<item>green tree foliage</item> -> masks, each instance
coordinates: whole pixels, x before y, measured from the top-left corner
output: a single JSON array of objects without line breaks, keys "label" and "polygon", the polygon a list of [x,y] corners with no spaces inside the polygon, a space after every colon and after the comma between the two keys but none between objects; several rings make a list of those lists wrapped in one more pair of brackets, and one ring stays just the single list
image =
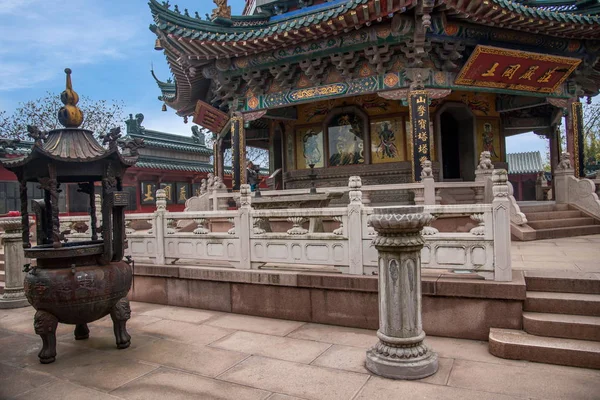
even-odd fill
[{"label": "green tree foliage", "polygon": [[[0,109],[0,137],[15,139],[27,139],[27,125],[37,126],[40,130],[45,131],[61,128],[58,118],[58,111],[63,105],[58,94],[47,92],[44,97],[22,103],[10,114]],[[84,119],[81,128],[91,130],[97,135],[107,133],[110,129],[122,125],[124,120],[124,104],[120,101],[97,100],[81,95],[78,107],[83,111]]]},{"label": "green tree foliage", "polygon": [[584,106],[584,164],[587,172],[591,172],[597,170],[600,163],[600,104],[590,104]]}]

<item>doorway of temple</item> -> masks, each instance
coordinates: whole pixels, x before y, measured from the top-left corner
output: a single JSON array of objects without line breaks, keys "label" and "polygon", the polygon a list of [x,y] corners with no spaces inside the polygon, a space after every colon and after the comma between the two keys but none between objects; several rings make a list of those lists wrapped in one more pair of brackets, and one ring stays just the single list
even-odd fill
[{"label": "doorway of temple", "polygon": [[440,168],[440,179],[446,181],[473,181],[475,177],[476,158],[474,128],[474,116],[467,106],[461,103],[456,104],[452,103],[445,105],[438,113],[437,124],[438,122],[438,142],[441,148],[439,152]]}]

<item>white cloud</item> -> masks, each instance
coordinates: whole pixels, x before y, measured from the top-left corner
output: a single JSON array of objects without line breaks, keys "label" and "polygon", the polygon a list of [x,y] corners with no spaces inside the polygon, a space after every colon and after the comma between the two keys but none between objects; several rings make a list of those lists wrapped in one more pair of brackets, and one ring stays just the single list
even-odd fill
[{"label": "white cloud", "polygon": [[135,111],[138,112],[142,112],[144,116],[143,126],[148,129],[185,136],[191,136],[191,128],[194,124],[189,120],[188,124],[185,124],[182,117],[177,116],[174,111],[170,109],[166,112],[161,112],[160,110],[161,104],[157,102],[156,109],[154,110],[147,110]]},{"label": "white cloud", "polygon": [[531,132],[512,136],[506,138],[506,153],[515,153],[539,151],[543,159],[547,159],[548,140]]},{"label": "white cloud", "polygon": [[[139,23],[139,16],[134,17],[120,14],[118,8],[100,2],[80,0],[63,0],[58,7],[53,1],[37,0],[1,0],[0,5],[0,37],[4,38],[0,51],[0,92],[30,87],[53,78],[61,73],[65,65],[71,67],[125,57],[128,50],[137,45],[145,45],[143,38],[135,39],[145,27]],[[108,11],[116,13],[109,16]]]}]

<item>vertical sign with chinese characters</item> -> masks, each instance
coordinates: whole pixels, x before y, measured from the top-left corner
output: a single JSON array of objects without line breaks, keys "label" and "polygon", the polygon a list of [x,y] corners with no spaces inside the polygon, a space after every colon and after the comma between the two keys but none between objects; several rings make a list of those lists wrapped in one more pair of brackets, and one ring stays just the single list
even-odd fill
[{"label": "vertical sign with chinese characters", "polygon": [[581,102],[573,102],[571,106],[573,129],[573,142],[574,152],[573,156],[574,164],[573,166],[575,170],[574,172],[576,177],[580,178],[585,175],[584,168],[585,161],[584,156],[583,131],[584,133],[583,118],[583,108]]},{"label": "vertical sign with chinese characters", "polygon": [[411,123],[412,136],[411,140],[412,148],[411,150],[413,159],[413,178],[415,182],[421,180],[421,163],[425,160],[431,160],[431,140],[429,114],[429,98],[426,90],[414,90],[409,92],[409,111]]},{"label": "vertical sign with chinese characters", "polygon": [[243,117],[235,115],[231,121],[231,133],[232,155],[233,156],[232,163],[232,186],[233,190],[239,190],[242,183],[242,172],[245,172],[244,160],[242,158],[240,141],[243,140],[243,132],[244,128],[243,121]]}]

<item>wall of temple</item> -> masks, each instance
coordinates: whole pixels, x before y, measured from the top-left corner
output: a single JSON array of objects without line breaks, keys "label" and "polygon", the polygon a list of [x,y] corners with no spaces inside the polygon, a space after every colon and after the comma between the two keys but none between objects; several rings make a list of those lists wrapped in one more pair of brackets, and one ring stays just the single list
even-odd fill
[{"label": "wall of temple", "polygon": [[[411,171],[412,159],[412,141],[408,107],[399,100],[387,100],[376,94],[320,101],[297,106],[298,120],[285,124],[284,145],[286,173],[284,177],[286,188],[309,187],[308,173],[310,164],[314,164],[319,176],[319,185],[324,186],[346,185],[348,175],[358,174],[369,184],[403,183],[412,181]],[[496,95],[492,93],[454,92],[444,98],[432,100],[429,108],[431,119],[430,123],[432,135],[431,152],[436,174],[439,179],[438,170],[443,169],[443,153],[447,154],[446,163],[461,163],[459,170],[471,169],[471,174],[463,173],[462,180],[471,180],[481,151],[489,151],[494,162],[505,162],[505,149],[500,117],[496,109]],[[445,113],[455,116],[456,128],[442,122],[448,118]],[[461,130],[456,139],[452,137],[454,130]],[[457,140],[461,142],[455,149],[451,148]],[[449,157],[452,151],[456,151],[456,157]]]}]

